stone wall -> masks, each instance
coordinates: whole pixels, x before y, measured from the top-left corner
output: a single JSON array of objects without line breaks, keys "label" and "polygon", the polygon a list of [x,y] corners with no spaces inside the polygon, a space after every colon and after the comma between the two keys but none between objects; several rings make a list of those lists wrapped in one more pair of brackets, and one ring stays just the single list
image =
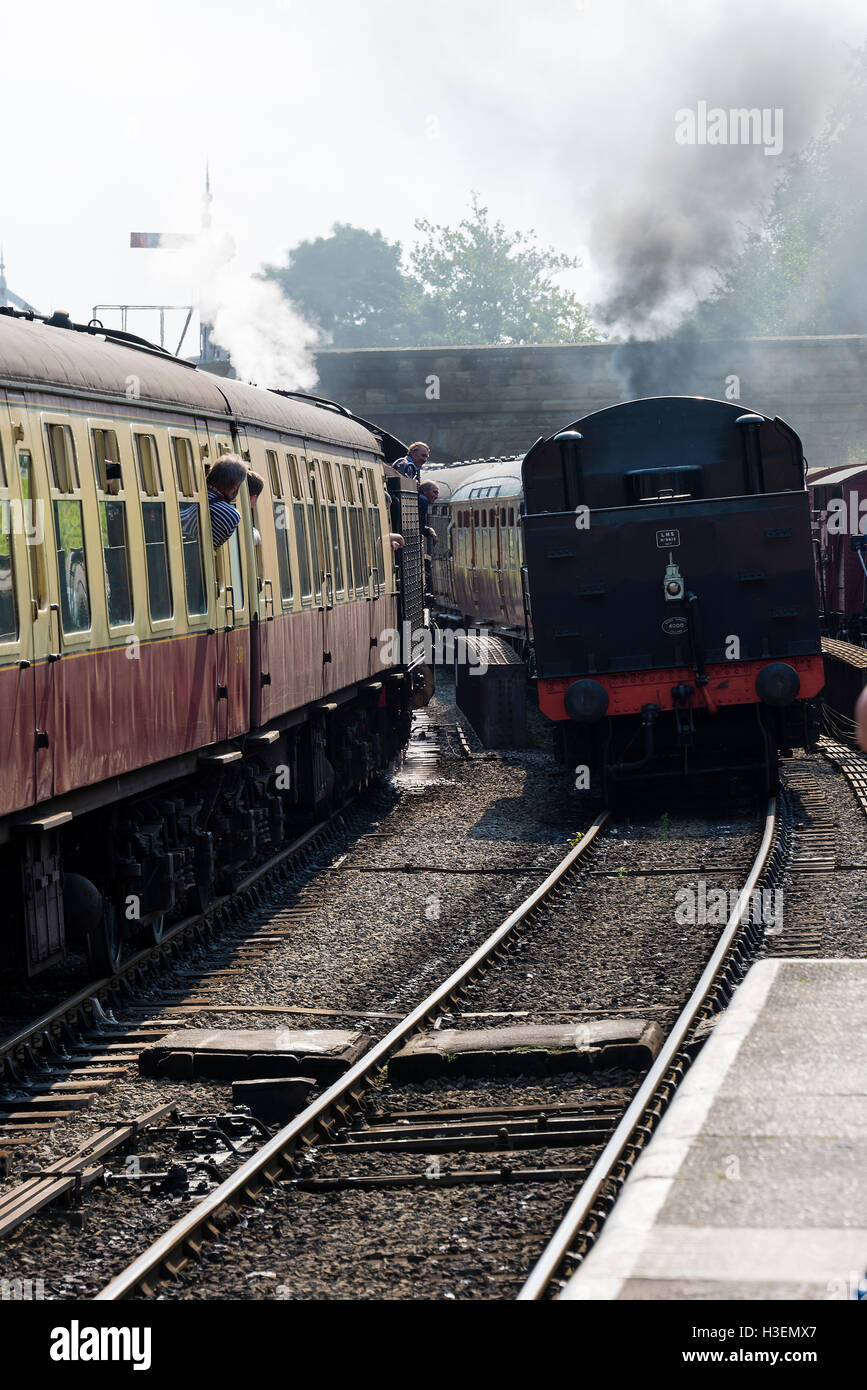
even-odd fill
[{"label": "stone wall", "polygon": [[801,436],[811,465],[844,463],[852,454],[867,457],[867,336],[786,338],[648,344],[368,350],[327,350],[318,354],[319,391],[407,441],[426,439],[436,462],[511,454],[526,450],[538,436],[549,434],[589,412],[630,398],[660,394],[687,394],[740,400],[745,408],[784,418]]}]

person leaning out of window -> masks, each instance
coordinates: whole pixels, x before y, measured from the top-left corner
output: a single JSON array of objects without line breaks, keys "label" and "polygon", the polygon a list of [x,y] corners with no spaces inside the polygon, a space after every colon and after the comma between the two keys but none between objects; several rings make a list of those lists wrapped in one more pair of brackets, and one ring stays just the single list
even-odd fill
[{"label": "person leaning out of window", "polygon": [[395,461],[394,466],[396,470],[416,482],[419,480],[422,468],[426,465],[430,455],[430,448],[428,444],[422,441],[417,441],[410,445],[406,456]]},{"label": "person leaning out of window", "polygon": [[207,475],[207,496],[211,525],[213,544],[215,550],[229,540],[240,524],[241,515],[235,504],[241,487],[248,477],[248,467],[238,455],[225,455],[218,459]]}]

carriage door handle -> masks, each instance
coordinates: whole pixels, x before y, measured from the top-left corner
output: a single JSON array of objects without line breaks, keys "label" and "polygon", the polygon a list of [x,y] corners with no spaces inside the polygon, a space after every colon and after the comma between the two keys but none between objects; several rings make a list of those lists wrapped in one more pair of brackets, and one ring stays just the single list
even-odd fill
[{"label": "carriage door handle", "polygon": [[48,658],[49,664],[60,660],[62,655],[61,644],[61,617],[59,604],[52,602],[49,606],[49,648],[51,645],[51,614],[57,614],[57,651],[53,652],[49,651]]}]

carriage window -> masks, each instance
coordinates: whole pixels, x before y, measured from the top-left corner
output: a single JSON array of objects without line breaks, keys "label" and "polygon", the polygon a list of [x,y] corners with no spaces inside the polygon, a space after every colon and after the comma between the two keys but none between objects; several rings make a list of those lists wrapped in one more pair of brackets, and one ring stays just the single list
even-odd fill
[{"label": "carriage window", "polygon": [[18,623],[14,584],[14,572],[11,539],[11,527],[9,523],[8,502],[2,504],[2,517],[3,525],[0,534],[0,642],[7,642],[16,640],[18,636]]},{"label": "carriage window", "polygon": [[352,563],[355,579],[356,593],[364,592],[367,574],[367,567],[365,563],[363,538],[361,528],[361,513],[359,508],[353,507],[350,513],[350,524]]},{"label": "carriage window", "polygon": [[183,437],[171,436],[171,444],[174,461],[175,474],[178,490],[183,496],[190,497],[195,496],[196,486],[196,480],[192,446],[189,440]]},{"label": "carriage window", "polygon": [[332,464],[327,461],[323,461],[323,466],[326,490],[327,497],[330,502],[335,502],[335,497],[333,475]]},{"label": "carriage window", "polygon": [[304,504],[296,502],[293,508],[296,540],[299,563],[299,572],[302,600],[310,600],[312,596],[312,590],[309,555],[307,546]]},{"label": "carriage window", "polygon": [[114,626],[131,623],[133,614],[128,555],[125,502],[115,499],[99,499],[99,513],[105,572],[106,594],[109,624]]},{"label": "carriage window", "polygon": [[269,450],[266,450],[266,457],[272,493],[275,498],[281,497],[283,492],[279,469],[277,450]]},{"label": "carriage window", "polygon": [[172,594],[167,549],[165,515],[165,502],[142,502],[149,603],[151,621],[157,621],[170,618],[173,612]]},{"label": "carriage window", "polygon": [[383,556],[381,521],[377,507],[370,507],[368,511],[373,549],[373,566],[379,586],[383,584],[385,575]]},{"label": "carriage window", "polygon": [[231,584],[233,592],[233,600],[236,610],[242,609],[245,601],[244,594],[244,586],[238,529],[236,528],[228,540],[231,574]]},{"label": "carriage window", "polygon": [[180,505],[180,514],[187,611],[189,616],[199,616],[209,611],[205,588],[201,533],[201,513],[200,504],[195,500]]},{"label": "carriage window", "polygon": [[49,424],[45,426],[54,485],[61,492],[70,493],[77,489],[79,484],[74,442],[71,429],[68,425],[56,424]]},{"label": "carriage window", "polygon": [[[97,488],[104,493],[108,490],[108,484],[113,481],[120,481],[118,471],[120,464],[120,456],[116,433],[113,429],[94,428],[90,431],[95,475]],[[114,465],[115,479],[109,478],[106,465]]]},{"label": "carriage window", "polygon": [[289,468],[290,483],[293,499],[300,500],[302,496],[300,477],[296,459],[294,455],[287,453],[286,457]]},{"label": "carriage window", "polygon": [[311,501],[307,505],[309,535],[315,593],[317,601],[321,600],[321,563],[314,505]]},{"label": "carriage window", "polygon": [[154,435],[134,434],[136,460],[139,480],[141,490],[149,496],[155,496],[163,491],[163,486],[157,444]]},{"label": "carriage window", "polygon": [[347,583],[348,588],[351,592],[354,584],[352,558],[349,529],[349,515],[348,510],[344,508],[342,512],[342,528],[344,547],[344,552],[346,559]]},{"label": "carriage window", "polygon": [[61,608],[61,619],[64,632],[87,631],[91,625],[88,581],[82,518],[82,505],[79,501],[63,499],[54,501],[54,515]]},{"label": "carriage window", "polygon": [[275,500],[273,504],[279,577],[280,582],[281,596],[284,601],[291,601],[293,596],[293,590],[289,542],[289,527],[290,523],[286,505],[282,500]]},{"label": "carriage window", "polygon": [[332,574],[336,593],[342,593],[345,588],[340,542],[338,512],[336,506],[329,506],[328,511],[328,523],[330,535]]}]

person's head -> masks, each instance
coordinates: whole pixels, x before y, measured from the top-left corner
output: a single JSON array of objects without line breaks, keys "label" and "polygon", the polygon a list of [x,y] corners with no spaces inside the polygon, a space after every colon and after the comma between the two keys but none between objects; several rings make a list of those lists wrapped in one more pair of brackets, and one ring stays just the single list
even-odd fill
[{"label": "person's head", "polygon": [[248,488],[250,496],[251,508],[254,508],[257,501],[264,489],[264,479],[254,471],[250,470],[247,475]]},{"label": "person's head", "polygon": [[227,501],[234,502],[243,483],[248,475],[247,466],[238,455],[229,454],[220,457],[207,474],[207,487],[218,493]]},{"label": "person's head", "polygon": [[439,495],[439,489],[437,484],[433,482],[425,482],[420,485],[419,491],[427,497],[429,503],[435,502]]},{"label": "person's head", "polygon": [[430,455],[430,449],[429,445],[421,441],[417,441],[409,446],[408,453],[408,457],[420,468],[425,465]]}]

